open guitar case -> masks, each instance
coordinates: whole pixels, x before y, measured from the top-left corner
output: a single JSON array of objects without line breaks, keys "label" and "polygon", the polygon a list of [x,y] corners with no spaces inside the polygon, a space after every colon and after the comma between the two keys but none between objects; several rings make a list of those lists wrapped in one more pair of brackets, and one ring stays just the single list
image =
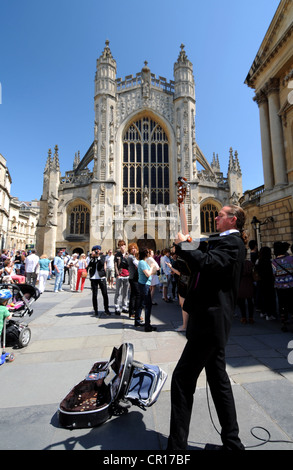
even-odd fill
[{"label": "open guitar case", "polygon": [[124,343],[118,348],[114,347],[109,362],[95,362],[87,376],[71,390],[61,402],[58,409],[59,422],[62,427],[72,429],[98,426],[114,416],[125,414],[133,404],[144,410],[156,402],[168,375],[157,366],[143,364],[134,360],[132,343]]}]

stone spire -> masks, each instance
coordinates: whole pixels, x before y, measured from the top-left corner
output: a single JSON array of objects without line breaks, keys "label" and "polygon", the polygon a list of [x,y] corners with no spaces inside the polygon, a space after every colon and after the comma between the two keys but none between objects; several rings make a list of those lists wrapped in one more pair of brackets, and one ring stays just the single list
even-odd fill
[{"label": "stone spire", "polygon": [[51,170],[52,162],[52,152],[50,148],[48,151],[48,155],[44,171],[45,172],[43,173],[48,172]]},{"label": "stone spire", "polygon": [[218,154],[216,156],[215,153],[213,153],[213,160],[211,166],[214,171],[219,172],[220,172],[220,166]]},{"label": "stone spire", "polygon": [[229,184],[230,202],[234,204],[238,204],[239,198],[243,195],[242,184],[242,175],[237,151],[236,150],[233,157],[233,151],[232,146],[229,151],[229,159],[228,172],[227,176]]},{"label": "stone spire", "polygon": [[54,150],[55,150],[54,155],[52,162],[52,169],[56,170],[57,172],[60,171],[59,157],[58,154],[58,147],[56,144]]},{"label": "stone spire", "polygon": [[185,47],[182,43],[180,47],[181,50],[178,57],[177,61],[174,65],[174,79],[175,99],[182,97],[189,97],[195,100],[195,86],[193,72],[193,67],[192,63],[188,60],[187,55],[184,49]]},{"label": "stone spire", "polygon": [[102,94],[111,96],[115,97],[116,89],[116,62],[112,55],[109,45],[109,40],[106,40],[104,49],[101,55],[97,60],[95,80],[95,96]]},{"label": "stone spire", "polygon": [[234,167],[233,151],[232,147],[230,147],[229,152],[229,157],[228,172],[233,171]]},{"label": "stone spire", "polygon": [[76,153],[75,154],[73,166],[73,170],[75,170],[78,166],[80,162],[80,151],[79,151]]},{"label": "stone spire", "polygon": [[233,157],[233,151],[232,147],[230,147],[229,154],[229,160],[228,169],[228,173],[235,173],[239,175],[240,176],[242,175],[239,161],[238,157],[238,153],[236,150]]},{"label": "stone spire", "polygon": [[109,40],[106,40],[105,43],[105,47],[102,53],[100,58],[105,59],[113,59],[113,57],[109,46],[109,42],[110,44]]},{"label": "stone spire", "polygon": [[234,163],[235,171],[241,175],[242,174],[239,161],[238,156],[238,154],[237,149],[234,154]]},{"label": "stone spire", "polygon": [[187,59],[187,55],[184,49],[185,47],[185,45],[183,44],[181,44],[180,47],[181,50],[178,57],[178,62],[182,62],[187,63],[185,62],[189,59]]}]

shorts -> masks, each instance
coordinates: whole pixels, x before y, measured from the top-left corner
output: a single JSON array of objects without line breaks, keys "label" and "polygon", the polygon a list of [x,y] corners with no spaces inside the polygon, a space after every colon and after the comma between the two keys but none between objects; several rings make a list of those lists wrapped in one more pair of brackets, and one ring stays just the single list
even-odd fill
[{"label": "shorts", "polygon": [[106,271],[106,275],[107,279],[115,277],[115,272],[114,268],[107,268]]}]

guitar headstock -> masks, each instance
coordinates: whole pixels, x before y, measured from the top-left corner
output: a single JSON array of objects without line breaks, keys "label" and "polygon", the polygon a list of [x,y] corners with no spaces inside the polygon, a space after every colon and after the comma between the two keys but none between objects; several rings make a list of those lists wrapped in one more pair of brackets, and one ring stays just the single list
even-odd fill
[{"label": "guitar headstock", "polygon": [[189,185],[186,178],[180,176],[178,177],[177,186],[178,190],[177,191],[177,197],[178,205],[182,204],[184,201],[184,200],[189,193]]}]

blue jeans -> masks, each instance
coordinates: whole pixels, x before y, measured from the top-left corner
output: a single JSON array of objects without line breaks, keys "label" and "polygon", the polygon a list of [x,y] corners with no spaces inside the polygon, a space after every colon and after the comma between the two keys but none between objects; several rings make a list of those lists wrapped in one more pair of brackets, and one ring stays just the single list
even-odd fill
[{"label": "blue jeans", "polygon": [[64,270],[60,270],[57,273],[55,269],[55,283],[54,290],[55,292],[61,290],[62,288],[64,274]]},{"label": "blue jeans", "polygon": [[138,282],[138,284],[141,300],[140,304],[136,318],[140,318],[141,314],[142,306],[143,304],[145,308],[145,325],[146,327],[150,326],[150,320],[152,305],[152,301],[150,291],[150,285],[144,284],[142,284]]}]

